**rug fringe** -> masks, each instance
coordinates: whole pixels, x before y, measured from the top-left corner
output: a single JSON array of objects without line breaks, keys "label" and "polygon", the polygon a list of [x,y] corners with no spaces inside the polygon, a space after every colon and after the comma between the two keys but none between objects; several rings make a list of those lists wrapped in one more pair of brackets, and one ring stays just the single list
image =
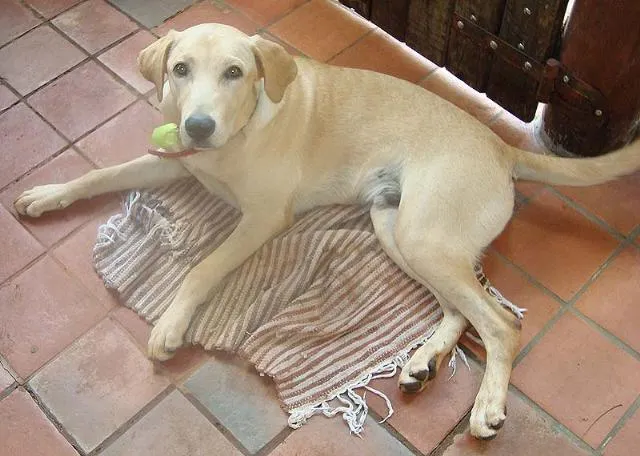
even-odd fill
[{"label": "rug fringe", "polygon": [[[296,430],[306,423],[308,419],[317,414],[322,414],[327,417],[332,417],[341,413],[352,434],[360,435],[363,431],[369,408],[366,399],[367,391],[379,396],[385,403],[387,407],[387,414],[379,423],[383,423],[391,417],[394,412],[391,401],[385,394],[369,385],[372,380],[383,378],[392,378],[397,374],[397,370],[405,365],[410,358],[410,352],[426,343],[435,332],[437,328],[432,328],[428,333],[417,341],[412,343],[404,350],[391,359],[384,362],[356,381],[342,388],[326,400],[318,403],[297,408],[289,411],[288,425]],[[452,358],[455,358],[456,354],[460,355],[465,365],[469,366],[466,357],[462,351],[456,346],[451,353]],[[336,400],[342,404],[333,406],[329,403]],[[357,393],[356,389],[364,389],[362,396]],[[455,374],[455,360],[452,369]],[[450,360],[449,367],[453,365]]]},{"label": "rug fringe", "polygon": [[110,217],[107,222],[99,226],[96,247],[103,247],[114,242],[116,236],[122,240],[127,240],[126,236],[120,229],[129,222],[142,226],[148,236],[153,238],[157,235],[160,240],[160,245],[167,248],[173,256],[180,256],[188,249],[184,246],[185,234],[183,223],[171,221],[161,206],[160,200],[143,200],[141,191],[130,191],[123,202],[124,212]]},{"label": "rug fringe", "polygon": [[[392,359],[381,364],[355,382],[343,388],[326,400],[313,405],[304,406],[289,411],[288,425],[293,429],[297,429],[304,425],[309,418],[320,413],[327,417],[332,417],[341,413],[352,434],[360,435],[363,431],[369,408],[366,401],[366,392],[368,391],[378,396],[385,401],[388,413],[379,423],[383,423],[393,415],[394,411],[390,400],[384,393],[369,386],[370,381],[381,378],[390,378],[395,376],[398,368],[402,368],[408,361],[410,352],[423,345],[435,332],[438,328],[432,328],[429,333],[410,345]],[[506,298],[486,280],[484,287],[488,294],[495,298],[498,303],[510,311],[519,319],[523,319],[527,309],[518,307]],[[458,356],[470,372],[470,365],[464,352],[457,344],[451,352],[448,365],[452,371],[447,380],[451,380],[456,373]],[[344,405],[333,406],[328,403],[336,400]],[[355,390],[364,388],[364,392],[361,397]],[[473,337],[479,344],[484,345],[480,339]],[[484,276],[478,266],[475,273],[479,272]],[[471,333],[467,332],[467,336],[471,337]]]}]

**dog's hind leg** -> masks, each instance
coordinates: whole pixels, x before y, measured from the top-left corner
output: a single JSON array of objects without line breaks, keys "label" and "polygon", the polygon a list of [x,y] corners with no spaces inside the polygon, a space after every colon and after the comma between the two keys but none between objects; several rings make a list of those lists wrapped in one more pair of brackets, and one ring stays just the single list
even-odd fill
[{"label": "dog's hind leg", "polygon": [[[512,364],[519,346],[520,321],[486,293],[474,275],[474,265],[484,249],[503,230],[513,211],[513,186],[509,174],[500,172],[503,168],[488,160],[468,160],[431,162],[428,167],[417,165],[409,167],[403,177],[402,195],[394,233],[397,248],[407,265],[420,281],[438,294],[448,304],[455,307],[476,329],[484,342],[487,352],[486,371],[471,414],[471,432],[474,436],[485,439],[494,437],[506,418],[505,404]],[[409,390],[417,389],[415,383],[420,382],[424,371],[428,372],[430,359],[415,355],[401,373],[401,386],[407,384]]]},{"label": "dog's hind leg", "polygon": [[[407,366],[402,372],[399,379],[399,385],[403,391],[412,393],[423,389],[435,376],[445,356],[453,351],[461,335],[468,325],[466,318],[453,306],[449,303],[435,290],[431,290],[438,301],[443,311],[443,319],[434,333],[413,355]],[[406,273],[415,280],[423,282],[421,278],[415,273],[405,261],[397,247],[394,237],[394,230],[398,212],[397,207],[373,204],[370,212],[376,235],[388,256]],[[415,366],[414,370],[411,366]]]}]

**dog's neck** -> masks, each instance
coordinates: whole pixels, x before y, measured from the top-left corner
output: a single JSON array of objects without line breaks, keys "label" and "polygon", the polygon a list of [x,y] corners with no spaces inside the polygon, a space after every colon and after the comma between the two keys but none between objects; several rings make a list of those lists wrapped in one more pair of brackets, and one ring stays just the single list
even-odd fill
[{"label": "dog's neck", "polygon": [[261,79],[254,84],[258,95],[255,109],[248,122],[242,130],[247,135],[254,134],[257,130],[261,130],[273,120],[281,108],[282,103],[274,103],[265,92],[264,85],[264,79]]}]

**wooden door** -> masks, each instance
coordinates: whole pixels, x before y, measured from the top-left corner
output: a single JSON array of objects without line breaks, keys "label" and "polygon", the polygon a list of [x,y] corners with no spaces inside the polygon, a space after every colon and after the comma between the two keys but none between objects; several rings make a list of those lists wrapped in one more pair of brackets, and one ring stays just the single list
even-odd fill
[{"label": "wooden door", "polygon": [[556,57],[567,0],[344,0],[342,2],[435,63],[443,66],[472,87],[488,96],[518,117],[526,121],[533,119],[538,102],[539,85],[544,62],[549,58]]}]

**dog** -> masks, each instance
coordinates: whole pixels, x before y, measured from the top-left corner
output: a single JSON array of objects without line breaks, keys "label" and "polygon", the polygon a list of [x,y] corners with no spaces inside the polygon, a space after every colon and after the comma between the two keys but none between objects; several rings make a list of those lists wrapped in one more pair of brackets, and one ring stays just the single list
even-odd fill
[{"label": "dog", "polygon": [[486,370],[470,416],[471,435],[484,439],[494,438],[506,418],[505,405],[512,364],[519,347],[520,324],[517,318],[487,294],[477,280],[473,269],[487,246],[502,232],[514,210],[514,180],[521,179],[557,185],[587,186],[602,183],[640,169],[640,140],[602,158],[572,159],[538,155],[509,146],[478,120],[445,100],[411,83],[370,71],[341,68],[291,56],[281,45],[221,24],[202,24],[180,32],[172,31],[143,50],[137,59],[143,77],[154,83],[165,120],[178,124],[182,146],[197,152],[180,158],[163,158],[149,154],[119,166],[95,170],[67,183],[39,186],[25,192],[14,202],[17,213],[34,217],[96,195],[135,188],[160,186],[192,174],[210,191],[241,210],[242,217],[234,232],[209,256],[190,270],[171,305],[154,326],[148,342],[148,357],[167,361],[180,346],[193,314],[226,275],[239,266],[263,244],[291,225],[295,215],[321,205],[362,203],[368,205],[376,233],[386,253],[410,276],[430,289],[441,304],[444,316],[436,332],[412,357],[399,374],[399,387],[406,392],[419,392],[432,380],[445,356],[450,353],[469,324],[477,330],[487,349]]}]

